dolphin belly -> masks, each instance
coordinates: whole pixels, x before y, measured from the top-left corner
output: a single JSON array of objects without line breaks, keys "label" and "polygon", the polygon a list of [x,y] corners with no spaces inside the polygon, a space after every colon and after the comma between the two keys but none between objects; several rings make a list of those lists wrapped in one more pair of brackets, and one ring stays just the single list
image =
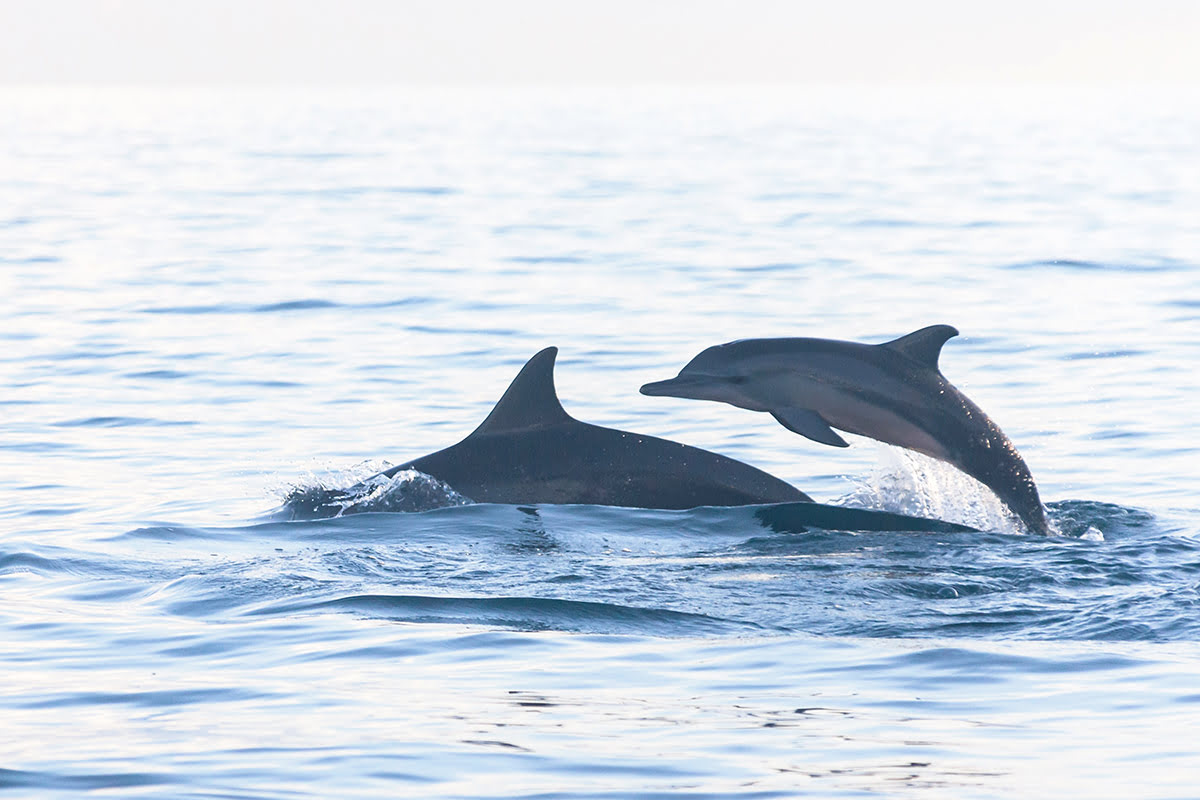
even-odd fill
[{"label": "dolphin belly", "polygon": [[[754,404],[776,416],[781,422],[790,417],[789,409],[801,409],[815,414],[830,427],[912,450],[943,460],[953,460],[949,450],[932,434],[917,422],[913,413],[898,402],[896,397],[885,394],[886,388],[895,381],[878,370],[865,370],[860,367],[859,371],[865,373],[857,383],[811,370],[783,370],[738,388],[744,393],[753,393]],[[845,446],[844,442],[835,442],[801,429],[796,431],[821,443]]]},{"label": "dolphin belly", "polygon": [[868,401],[852,393],[842,393],[841,402],[830,406],[823,414],[831,426],[844,431],[915,451],[943,461],[953,462],[954,457],[938,439],[911,419],[896,411],[875,401]]}]

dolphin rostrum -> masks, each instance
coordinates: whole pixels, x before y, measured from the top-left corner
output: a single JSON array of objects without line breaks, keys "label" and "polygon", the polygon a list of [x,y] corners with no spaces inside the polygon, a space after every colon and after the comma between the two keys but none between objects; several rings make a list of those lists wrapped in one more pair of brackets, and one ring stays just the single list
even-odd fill
[{"label": "dolphin rostrum", "polygon": [[801,531],[807,526],[833,530],[872,530],[959,531],[971,529],[935,520],[814,503],[805,493],[776,477],[732,458],[656,437],[597,426],[575,420],[563,409],[555,390],[553,372],[557,349],[549,346],[528,360],[486,419],[471,434],[455,445],[394,467],[347,490],[307,489],[295,491],[282,508],[289,519],[325,517],[381,508],[352,501],[381,478],[392,478],[403,471],[416,470],[440,481],[474,501],[505,504],[587,504],[659,509],[688,509],[703,506],[763,505],[755,514],[762,522],[780,530]]},{"label": "dolphin rostrum", "polygon": [[716,400],[750,410],[768,412],[787,429],[818,442],[841,447],[848,446],[833,428],[907,448],[946,462],[988,486],[1031,532],[1049,533],[1042,504],[1030,471],[1009,439],[984,412],[946,379],[937,368],[941,347],[959,331],[948,325],[934,325],[880,345],[811,338],[748,339],[710,347],[691,360],[675,378],[641,386],[644,395]]}]

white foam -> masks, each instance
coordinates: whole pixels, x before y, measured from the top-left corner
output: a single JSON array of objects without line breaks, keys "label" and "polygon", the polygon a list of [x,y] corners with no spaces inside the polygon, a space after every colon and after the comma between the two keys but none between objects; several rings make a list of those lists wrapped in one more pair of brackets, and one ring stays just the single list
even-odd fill
[{"label": "white foam", "polygon": [[866,439],[878,452],[877,466],[866,478],[848,477],[856,485],[856,489],[838,500],[840,504],[909,515],[933,518],[966,525],[981,529],[1014,533],[1025,533],[1023,525],[986,486],[950,465],[914,452]]}]

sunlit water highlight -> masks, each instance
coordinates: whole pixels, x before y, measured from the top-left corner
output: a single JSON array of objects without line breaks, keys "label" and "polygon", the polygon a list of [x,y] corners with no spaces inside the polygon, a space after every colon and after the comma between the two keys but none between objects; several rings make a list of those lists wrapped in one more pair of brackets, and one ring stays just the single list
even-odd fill
[{"label": "sunlit water highlight", "polygon": [[[3,504],[0,508],[0,789],[22,796],[261,797],[1193,797],[1200,782],[1200,546],[1195,481],[1200,348],[1200,116],[1195,103],[1119,96],[1041,106],[1020,97],[934,99],[732,91],[695,94],[7,93],[0,95],[0,342]],[[269,513],[294,487],[341,487],[461,439],[481,421],[526,358],[548,344],[560,347],[557,381],[565,407],[579,419],[708,447],[778,474],[820,500],[968,522],[985,532],[918,534],[778,531],[748,509],[649,510],[475,505],[283,523]],[[783,430],[765,414],[636,393],[712,343],[751,336],[798,335],[881,341],[938,321],[961,329],[942,354],[942,371],[999,422],[1028,460],[1059,536],[1025,537],[985,490],[941,466],[856,439],[847,451],[822,447]]]}]

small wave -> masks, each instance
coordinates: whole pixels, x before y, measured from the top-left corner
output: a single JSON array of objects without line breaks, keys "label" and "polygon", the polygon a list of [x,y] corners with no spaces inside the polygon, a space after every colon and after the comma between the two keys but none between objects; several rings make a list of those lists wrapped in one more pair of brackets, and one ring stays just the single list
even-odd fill
[{"label": "small wave", "polygon": [[1021,270],[1053,269],[1090,272],[1163,272],[1176,269],[1172,266],[1163,264],[1131,264],[1125,263],[1117,264],[1084,260],[1066,259],[1043,259],[1030,261],[1008,264],[1007,269]]},{"label": "small wave", "polygon": [[1063,360],[1070,361],[1087,360],[1130,357],[1144,355],[1147,351],[1139,349],[1117,349],[1119,350],[1099,351],[1084,351],[1066,354],[1062,356]]},{"label": "small wave", "polygon": [[218,538],[222,535],[231,535],[241,530],[236,528],[228,531],[222,531],[218,529],[205,529],[176,525],[164,524],[141,527],[118,535],[115,539],[129,538],[136,539],[148,539],[171,542],[195,539],[200,540]]},{"label": "small wave", "polygon": [[174,370],[162,369],[164,370],[155,370],[125,373],[124,377],[130,378],[171,380],[190,377],[191,373]]},{"label": "small wave", "polygon": [[645,608],[590,601],[534,597],[460,597],[409,595],[367,594],[310,602],[276,604],[251,612],[257,614],[293,614],[298,612],[328,610],[347,611],[375,618],[417,623],[461,623],[506,627],[529,631],[545,630],[668,636],[722,635],[765,631],[762,626],[752,622],[656,608]]},{"label": "small wave", "polygon": [[46,558],[30,552],[14,552],[12,553],[0,553],[0,575],[15,573],[33,573],[40,574],[67,571],[66,566],[59,560]]},{"label": "small wave", "polygon": [[46,358],[51,361],[63,361],[96,360],[142,355],[145,351],[133,349],[108,349],[99,348],[95,349],[75,349],[63,351],[48,355]]},{"label": "small wave", "polygon": [[1136,669],[1145,666],[1145,661],[1117,654],[1102,654],[1080,657],[1078,653],[1072,653],[1067,657],[1059,657],[1053,653],[1043,656],[1033,656],[982,649],[941,646],[886,657],[877,664],[866,665],[864,669],[891,672],[898,670],[906,674],[926,672],[938,675],[940,680],[952,679],[961,683],[996,683],[1002,675],[1059,674],[1067,675],[1077,673]]},{"label": "small wave", "polygon": [[337,308],[340,304],[322,299],[303,299],[256,306],[251,310],[259,312],[269,312],[303,310]]},{"label": "small wave", "polygon": [[168,776],[149,773],[114,773],[68,774],[5,769],[0,767],[0,789],[13,788],[36,788],[42,790],[52,790],[78,792],[84,791],[122,789],[163,785],[175,782],[175,778]]},{"label": "small wave", "polygon": [[376,152],[308,151],[284,151],[250,150],[246,152],[247,157],[277,160],[323,161],[347,159],[361,159],[365,160],[379,157],[383,154]]},{"label": "small wave", "polygon": [[586,263],[587,259],[581,256],[569,255],[551,255],[547,256],[513,256],[506,259],[509,263],[515,263],[536,265],[545,264],[579,264]]},{"label": "small wave", "polygon": [[66,442],[42,440],[32,440],[34,441],[0,442],[0,450],[31,453],[64,452],[77,451],[81,449],[78,445]]},{"label": "small wave", "polygon": [[731,267],[734,271],[745,274],[768,274],[775,273],[789,275],[793,275],[803,271],[807,268],[799,263],[789,262],[773,262],[769,263],[754,264]]},{"label": "small wave", "polygon": [[140,309],[140,313],[153,314],[178,314],[185,315],[283,313],[299,311],[315,311],[335,309],[381,309],[406,306],[425,305],[434,301],[428,297],[409,297],[359,303],[348,303],[316,298],[306,298],[262,304],[229,303],[200,305],[153,306]]},{"label": "small wave", "polygon": [[297,187],[274,189],[223,190],[210,193],[219,197],[290,197],[353,198],[378,194],[387,195],[411,195],[437,197],[457,194],[461,191],[453,186],[435,185],[358,185],[354,186],[344,186],[305,188]]},{"label": "small wave", "polygon": [[150,307],[141,309],[142,313],[161,314],[182,314],[195,315],[233,313],[265,313],[342,308],[342,304],[322,299],[298,299],[265,304],[216,304]]},{"label": "small wave", "polygon": [[227,305],[191,305],[187,306],[152,307],[142,309],[142,313],[183,314],[193,314],[197,315],[213,313],[227,313],[232,310],[245,311],[244,307],[234,309]]},{"label": "small wave", "polygon": [[1096,501],[1068,500],[1048,503],[1047,507],[1053,524],[1062,536],[1095,539],[1095,533],[1099,533],[1101,538],[1114,536],[1124,538],[1135,531],[1151,529],[1155,523],[1155,517],[1147,511]]},{"label": "small wave", "polygon": [[120,705],[147,708],[172,708],[184,705],[197,704],[207,705],[222,702],[236,702],[262,699],[266,695],[238,688],[193,688],[161,691],[107,692],[78,692],[58,694],[46,697],[22,701],[17,707],[31,709],[61,709],[73,706]]},{"label": "small wave", "polygon": [[919,227],[922,223],[914,220],[898,218],[865,218],[854,221],[850,224],[854,227],[861,228],[902,228]]},{"label": "small wave", "polygon": [[142,426],[163,426],[192,425],[196,423],[189,421],[166,420],[138,417],[112,416],[100,416],[77,419],[65,420],[53,424],[56,427],[93,427],[100,428]]}]

